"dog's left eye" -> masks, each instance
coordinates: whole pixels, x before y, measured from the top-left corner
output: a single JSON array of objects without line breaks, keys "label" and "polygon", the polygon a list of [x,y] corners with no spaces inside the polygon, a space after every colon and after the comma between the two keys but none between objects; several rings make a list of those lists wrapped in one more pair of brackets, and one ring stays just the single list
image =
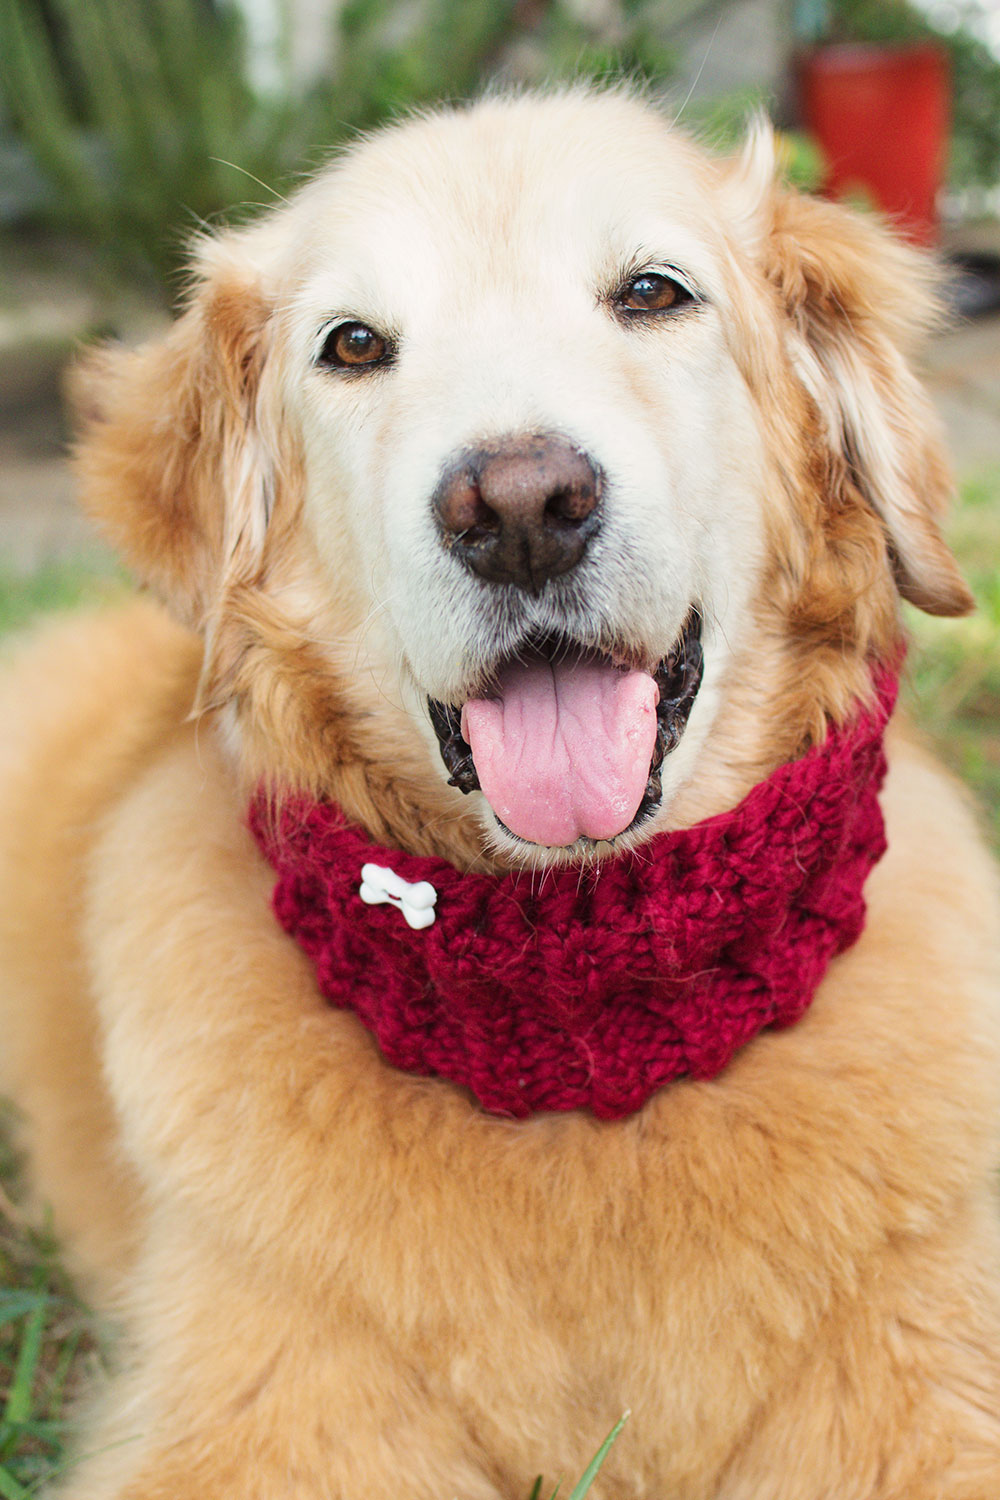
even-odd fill
[{"label": "dog's left eye", "polygon": [[335,326],[326,333],[316,361],[318,365],[328,368],[346,368],[357,369],[379,365],[387,362],[391,352],[388,340],[372,328],[358,321],[347,321]]},{"label": "dog's left eye", "polygon": [[698,300],[693,292],[679,281],[659,272],[645,271],[625,282],[619,289],[614,298],[616,309],[628,313],[658,313],[675,309]]}]

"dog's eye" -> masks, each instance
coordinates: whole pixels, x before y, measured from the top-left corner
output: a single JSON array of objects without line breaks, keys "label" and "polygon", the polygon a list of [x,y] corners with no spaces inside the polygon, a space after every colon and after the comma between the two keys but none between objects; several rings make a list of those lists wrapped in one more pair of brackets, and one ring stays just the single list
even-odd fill
[{"label": "dog's eye", "polygon": [[695,294],[677,280],[657,272],[645,271],[625,282],[616,294],[614,301],[617,309],[629,313],[657,313],[671,310],[696,301]]},{"label": "dog's eye", "polygon": [[359,368],[376,366],[385,362],[391,353],[388,340],[370,327],[358,321],[348,321],[335,326],[327,333],[317,358],[317,364],[329,368]]}]

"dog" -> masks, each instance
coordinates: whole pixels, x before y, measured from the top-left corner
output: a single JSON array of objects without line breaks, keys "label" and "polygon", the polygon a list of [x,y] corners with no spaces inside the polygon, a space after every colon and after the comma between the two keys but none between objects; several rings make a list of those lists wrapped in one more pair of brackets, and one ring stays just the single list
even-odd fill
[{"label": "dog", "polygon": [[[996,880],[963,795],[896,716],[882,736],[901,662],[900,596],[932,614],[962,614],[973,603],[939,532],[951,487],[934,416],[908,361],[935,313],[934,268],[873,220],[782,186],[764,126],[735,158],[712,157],[628,91],[573,88],[431,111],[365,138],[257,222],[199,243],[188,305],[169,333],[141,349],[95,351],[78,376],[82,502],[147,590],[131,603],[44,626],[7,664],[0,808],[1,1083],[23,1112],[36,1201],[49,1205],[81,1285],[122,1323],[117,1367],[92,1398],[62,1494],[75,1500],[394,1496],[527,1500],[535,1478],[577,1475],[625,1408],[631,1412],[592,1493],[631,1500],[994,1500],[1000,1492],[1000,1009]],[[737,916],[708,963],[675,960],[663,851],[712,869],[683,888],[713,933],[739,845]],[[657,997],[662,965],[693,1006],[654,1079],[643,1044],[597,1032],[644,1004],[632,961]],[[437,1062],[465,974],[486,1009],[502,989],[520,1018],[465,1072]],[[725,1044],[702,983],[774,1004]],[[600,905],[609,956],[580,947],[576,902]],[[592,982],[601,992],[563,1067],[564,1020]],[[543,1082],[529,1099],[506,1062],[521,1043]],[[807,904],[777,888],[811,858],[819,872]],[[431,953],[447,980],[400,980]],[[534,941],[558,950],[529,984]],[[777,950],[797,981],[760,977]]]}]

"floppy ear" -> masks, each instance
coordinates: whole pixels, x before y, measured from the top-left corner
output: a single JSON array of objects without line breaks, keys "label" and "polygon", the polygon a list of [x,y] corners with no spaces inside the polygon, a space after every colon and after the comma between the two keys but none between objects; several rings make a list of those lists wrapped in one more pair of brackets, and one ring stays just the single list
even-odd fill
[{"label": "floppy ear", "polygon": [[187,310],[162,339],[133,351],[108,346],[87,355],[70,381],[81,427],[76,457],[84,507],[141,580],[153,587],[185,623],[207,631],[227,585],[237,576],[246,579],[260,569],[276,483],[276,454],[264,435],[261,385],[266,356],[270,307],[251,268],[230,263],[205,267]]},{"label": "floppy ear", "polygon": [[975,604],[941,535],[940,525],[952,496],[952,484],[935,411],[908,364],[908,356],[937,319],[936,270],[931,259],[903,244],[871,217],[773,185],[773,162],[767,171],[767,133],[758,128],[747,145],[740,173],[745,201],[756,196],[756,250],[791,322],[789,349],[796,372],[817,406],[831,455],[832,483],[853,484],[882,521],[900,594],[931,614],[956,615],[968,612]]}]

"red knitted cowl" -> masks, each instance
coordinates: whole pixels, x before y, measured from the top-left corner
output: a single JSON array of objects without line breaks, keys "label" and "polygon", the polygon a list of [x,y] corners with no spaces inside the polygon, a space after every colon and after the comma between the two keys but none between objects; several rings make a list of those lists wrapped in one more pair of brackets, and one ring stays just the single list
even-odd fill
[{"label": "red knitted cowl", "polygon": [[[354,1010],[395,1067],[461,1084],[490,1112],[514,1118],[545,1110],[588,1109],[602,1119],[620,1118],[639,1109],[656,1089],[681,1076],[710,1079],[762,1028],[788,1026],[803,1015],[831,959],[854,943],[865,925],[864,881],[886,846],[877,795],[886,769],[881,738],[896,697],[896,680],[883,677],[875,707],[799,759],[778,768],[734,809],[682,831],[659,834],[639,849],[582,872],[576,868],[492,876],[460,873],[446,861],[373,846],[335,805],[292,802],[272,828],[262,797],[251,808],[251,828],[279,876],[273,903],[278,920],[314,962],[321,991],[334,1006]],[[363,864],[387,865],[407,882],[429,881],[438,892],[434,925],[413,931],[393,905],[366,906],[358,895]]]}]

